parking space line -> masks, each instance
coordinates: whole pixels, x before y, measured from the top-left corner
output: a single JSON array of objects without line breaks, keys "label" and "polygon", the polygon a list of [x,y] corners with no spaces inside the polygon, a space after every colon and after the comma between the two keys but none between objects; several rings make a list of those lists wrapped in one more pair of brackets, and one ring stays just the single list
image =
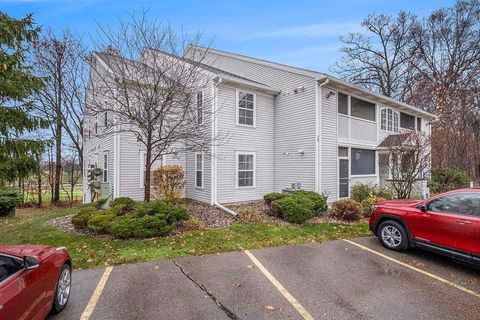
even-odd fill
[{"label": "parking space line", "polygon": [[309,320],[315,320],[296,299],[291,295],[275,277],[271,274],[253,254],[249,250],[244,250],[244,252],[260,270],[270,281],[276,288],[289,302],[301,315],[304,319]]},{"label": "parking space line", "polygon": [[105,270],[100,280],[97,285],[97,286],[86,307],[80,319],[83,320],[88,320],[93,312],[102,292],[108,279],[113,268],[114,267],[108,266]]},{"label": "parking space line", "polygon": [[436,275],[410,265],[390,257],[386,255],[364,246],[352,241],[345,239],[342,240],[356,246],[362,249],[370,252],[381,257],[396,263],[417,272],[439,281],[464,292],[474,296],[480,299],[480,293],[474,291],[464,287],[458,284],[443,278]]}]

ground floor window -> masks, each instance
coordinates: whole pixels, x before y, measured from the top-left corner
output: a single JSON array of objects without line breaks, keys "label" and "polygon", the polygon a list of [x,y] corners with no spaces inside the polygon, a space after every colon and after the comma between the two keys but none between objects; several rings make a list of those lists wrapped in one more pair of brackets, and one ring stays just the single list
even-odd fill
[{"label": "ground floor window", "polygon": [[103,171],[103,182],[108,182],[108,152],[105,152],[104,154]]},{"label": "ground floor window", "polygon": [[237,187],[255,187],[255,153],[248,152],[238,152],[237,155]]},{"label": "ground floor window", "polygon": [[375,171],[376,166],[375,162],[376,156],[375,150],[361,149],[355,148],[351,148],[351,175],[373,175],[377,172]]},{"label": "ground floor window", "polygon": [[204,160],[203,153],[196,153],[195,156],[195,187],[199,188],[203,188],[203,182]]}]

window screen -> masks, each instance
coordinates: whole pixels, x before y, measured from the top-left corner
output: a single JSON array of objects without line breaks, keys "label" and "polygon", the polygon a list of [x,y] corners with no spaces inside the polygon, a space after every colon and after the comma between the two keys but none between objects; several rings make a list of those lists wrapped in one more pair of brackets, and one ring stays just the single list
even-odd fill
[{"label": "window screen", "polygon": [[401,112],[400,115],[400,124],[401,128],[410,129],[414,130],[415,128],[415,117],[411,115]]},{"label": "window screen", "polygon": [[372,121],[375,121],[375,104],[362,100],[358,99],[354,97],[351,97],[351,116],[360,118]]},{"label": "window screen", "polygon": [[351,151],[351,175],[364,175],[375,174],[375,150],[360,149],[352,148]]},{"label": "window screen", "polygon": [[348,96],[342,93],[338,93],[338,113],[341,114],[348,115]]},{"label": "window screen", "polygon": [[338,147],[338,156],[341,157],[348,157],[348,148],[346,147]]}]

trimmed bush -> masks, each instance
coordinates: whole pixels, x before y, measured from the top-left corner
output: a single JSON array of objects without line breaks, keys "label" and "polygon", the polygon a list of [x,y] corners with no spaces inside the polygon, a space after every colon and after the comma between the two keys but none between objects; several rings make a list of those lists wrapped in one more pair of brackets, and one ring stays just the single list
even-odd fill
[{"label": "trimmed bush", "polygon": [[99,234],[108,233],[111,222],[117,217],[117,213],[110,211],[99,211],[91,214],[87,222],[87,228]]},{"label": "trimmed bush", "polygon": [[272,203],[272,202],[283,198],[287,196],[289,196],[289,194],[287,193],[271,192],[273,193],[268,193],[264,195],[264,199],[266,203],[266,204],[270,206]]},{"label": "trimmed bush", "polygon": [[303,196],[289,196],[275,201],[274,200],[273,204],[277,209],[283,219],[289,222],[301,224],[313,217],[315,204],[309,197]]},{"label": "trimmed bush", "polygon": [[323,212],[326,212],[328,208],[327,201],[327,195],[318,193],[313,191],[299,190],[293,193],[294,196],[303,196],[309,198],[314,204],[314,210],[316,214]]},{"label": "trimmed bush", "polygon": [[429,181],[429,185],[431,192],[436,193],[440,193],[448,191],[459,188],[465,187],[469,186],[470,178],[467,173],[458,169],[454,168],[442,168],[440,169],[436,169],[432,171],[431,179]]},{"label": "trimmed bush", "polygon": [[116,238],[126,239],[129,238],[145,238],[159,236],[165,236],[173,230],[175,226],[174,224],[168,224],[165,219],[159,215],[147,215],[143,216],[131,215],[128,215],[115,218],[110,225],[110,233]]},{"label": "trimmed bush", "polygon": [[22,196],[18,189],[14,187],[0,187],[0,217],[13,216],[15,215],[15,209],[17,205],[21,203],[22,199]]},{"label": "trimmed bush", "polygon": [[180,221],[187,220],[189,217],[188,213],[185,207],[170,201],[164,200],[156,200],[146,203],[138,203],[133,211],[135,215],[141,217],[149,215],[158,215],[162,216],[166,220],[168,224],[172,224]]},{"label": "trimmed bush", "polygon": [[88,220],[89,220],[93,213],[97,212],[98,210],[96,207],[96,205],[91,203],[92,204],[86,204],[79,207],[79,209],[78,213],[73,216],[72,219],[72,223],[76,229],[80,229],[88,227],[87,226]]},{"label": "trimmed bush", "polygon": [[136,204],[136,201],[128,197],[121,197],[114,199],[110,204],[110,208],[119,216],[121,216],[132,212],[133,211]]},{"label": "trimmed bush", "polygon": [[355,221],[359,220],[362,216],[362,208],[361,204],[356,201],[352,199],[344,199],[333,202],[331,212],[330,211],[331,216],[337,219],[348,221]]}]

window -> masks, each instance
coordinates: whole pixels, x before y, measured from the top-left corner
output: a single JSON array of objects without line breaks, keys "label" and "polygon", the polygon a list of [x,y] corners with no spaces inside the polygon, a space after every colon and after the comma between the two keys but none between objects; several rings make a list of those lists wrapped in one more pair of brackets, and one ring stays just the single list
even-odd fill
[{"label": "window", "polygon": [[203,188],[203,173],[204,169],[203,154],[201,153],[196,153],[195,156],[195,187],[199,188]]},{"label": "window", "polygon": [[99,134],[98,133],[98,113],[95,117],[95,123],[94,125],[95,135]]},{"label": "window", "polygon": [[348,96],[342,93],[338,93],[338,113],[341,114],[348,115]]},{"label": "window", "polygon": [[341,157],[348,157],[348,148],[346,147],[338,147],[338,156]]},{"label": "window", "polygon": [[402,128],[414,130],[415,128],[415,117],[411,115],[401,112],[400,115],[400,127]]},{"label": "window", "polygon": [[371,175],[375,174],[375,150],[360,149],[352,148],[351,151],[351,175]]},{"label": "window", "polygon": [[91,128],[90,123],[87,128],[88,136],[89,140],[91,137]]},{"label": "window", "polygon": [[255,126],[255,99],[254,94],[242,92],[238,92],[238,124],[243,125],[251,126]]},{"label": "window", "polygon": [[390,108],[383,108],[381,111],[381,129],[386,131],[395,132],[399,132],[399,113]]},{"label": "window", "polygon": [[437,212],[453,213],[456,214],[472,216],[480,216],[480,195],[477,193],[459,193],[446,196],[440,197],[431,201],[427,205],[427,210]]},{"label": "window", "polygon": [[237,153],[237,187],[255,187],[255,153]]},{"label": "window", "polygon": [[21,265],[20,261],[16,261],[15,259],[5,256],[0,256],[0,282],[1,282],[7,279],[11,276],[18,272],[18,271],[23,270],[23,266]]},{"label": "window", "polygon": [[375,104],[366,101],[353,97],[352,96],[350,100],[351,106],[351,116],[368,120],[372,121],[376,121],[375,116]]},{"label": "window", "polygon": [[103,182],[108,182],[108,152],[105,152],[104,154],[103,171]]},{"label": "window", "polygon": [[422,119],[418,117],[417,118],[417,125],[416,130],[418,131],[422,131]]},{"label": "window", "polygon": [[201,91],[197,93],[197,97],[196,101],[197,105],[197,124],[201,125],[203,122],[203,92]]},{"label": "window", "polygon": [[104,113],[104,127],[106,128],[108,124],[108,115],[106,110]]}]

